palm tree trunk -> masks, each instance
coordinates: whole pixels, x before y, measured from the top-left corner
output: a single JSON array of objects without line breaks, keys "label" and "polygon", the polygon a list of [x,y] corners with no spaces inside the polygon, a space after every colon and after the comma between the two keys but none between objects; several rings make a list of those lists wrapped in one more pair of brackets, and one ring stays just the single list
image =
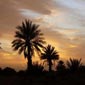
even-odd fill
[{"label": "palm tree trunk", "polygon": [[52,70],[52,63],[50,59],[49,61],[49,72],[53,71]]},{"label": "palm tree trunk", "polygon": [[27,61],[28,59],[27,64],[27,70],[29,70],[29,72],[32,68],[32,61],[31,56],[29,57],[28,55]]},{"label": "palm tree trunk", "polygon": [[32,57],[30,51],[30,45],[28,48],[28,52],[27,61],[28,59],[27,66],[27,70],[31,71],[32,67]]}]

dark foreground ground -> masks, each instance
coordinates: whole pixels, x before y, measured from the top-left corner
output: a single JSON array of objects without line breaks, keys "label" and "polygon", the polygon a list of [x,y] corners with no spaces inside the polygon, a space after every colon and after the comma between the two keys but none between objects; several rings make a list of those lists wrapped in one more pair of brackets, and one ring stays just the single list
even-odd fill
[{"label": "dark foreground ground", "polygon": [[46,75],[42,74],[44,75],[37,75],[39,76],[32,75],[26,76],[28,75],[9,75],[11,76],[7,75],[0,75],[0,85],[85,85],[85,74],[77,74],[63,75],[64,76],[60,75],[62,76],[58,75],[52,75],[44,74]]}]

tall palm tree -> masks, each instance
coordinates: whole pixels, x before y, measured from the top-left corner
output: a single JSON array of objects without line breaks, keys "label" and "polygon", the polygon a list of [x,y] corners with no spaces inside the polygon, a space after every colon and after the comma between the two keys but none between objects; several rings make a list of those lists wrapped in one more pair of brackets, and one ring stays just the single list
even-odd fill
[{"label": "tall palm tree", "polygon": [[55,48],[50,45],[48,45],[44,50],[43,54],[42,52],[41,55],[41,59],[46,60],[47,60],[49,67],[49,71],[52,71],[52,60],[58,60],[59,58],[58,52],[55,50]]},{"label": "tall palm tree", "polygon": [[81,67],[82,66],[81,59],[77,60],[79,59],[72,59],[70,58],[68,62],[67,60],[67,68],[72,72],[78,71]]},{"label": "tall palm tree", "polygon": [[26,19],[24,23],[23,21],[21,26],[17,26],[16,28],[17,28],[15,35],[15,40],[13,40],[12,45],[12,46],[14,49],[14,51],[17,51],[17,49],[20,55],[23,51],[24,55],[24,57],[27,58],[28,62],[27,63],[27,69],[30,70],[32,66],[32,56],[34,55],[35,51],[40,52],[41,52],[41,49],[45,47],[44,46],[43,44],[45,44],[44,38],[43,37],[43,33],[42,35],[41,30],[38,29],[39,25],[33,24],[32,21],[27,20]]}]

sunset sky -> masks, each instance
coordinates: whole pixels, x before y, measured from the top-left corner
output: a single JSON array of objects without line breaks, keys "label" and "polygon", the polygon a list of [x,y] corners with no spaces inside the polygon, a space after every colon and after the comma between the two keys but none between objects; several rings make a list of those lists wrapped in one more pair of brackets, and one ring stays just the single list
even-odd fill
[{"label": "sunset sky", "polygon": [[[45,40],[48,42],[46,43],[53,45],[51,46],[55,46],[56,50],[59,52],[60,58],[66,60],[70,58],[78,58],[76,59],[82,58],[83,63],[85,63],[85,0],[0,0],[0,41],[2,49],[0,49],[0,67],[12,67],[16,69],[25,69],[26,67],[26,61],[23,56],[24,55],[18,55],[18,53],[13,51],[12,47],[11,46],[11,42],[13,41],[16,28],[17,25],[21,25],[22,21],[26,20],[24,19],[29,19],[33,21],[35,23],[40,25],[40,27],[39,27],[44,34]],[[40,59],[36,57],[36,61]]]}]

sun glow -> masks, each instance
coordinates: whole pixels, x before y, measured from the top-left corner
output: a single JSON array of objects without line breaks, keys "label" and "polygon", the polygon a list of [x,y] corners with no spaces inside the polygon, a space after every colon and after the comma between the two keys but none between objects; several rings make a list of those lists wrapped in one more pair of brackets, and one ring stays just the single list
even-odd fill
[{"label": "sun glow", "polygon": [[69,47],[74,48],[78,46],[74,45],[71,45],[73,44],[69,45]]}]

